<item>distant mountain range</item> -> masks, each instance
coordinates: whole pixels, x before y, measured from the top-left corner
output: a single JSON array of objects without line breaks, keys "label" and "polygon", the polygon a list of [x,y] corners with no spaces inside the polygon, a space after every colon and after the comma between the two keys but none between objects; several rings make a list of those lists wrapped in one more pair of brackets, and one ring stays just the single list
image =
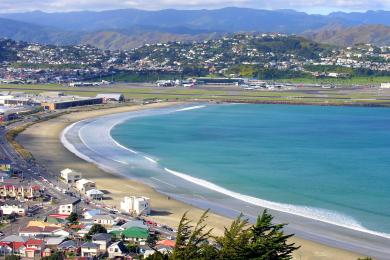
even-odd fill
[{"label": "distant mountain range", "polygon": [[[0,14],[0,36],[19,40],[49,44],[58,44],[63,45],[84,43],[93,45],[97,47],[115,49],[125,49],[137,47],[145,43],[163,42],[176,40],[181,41],[203,40],[218,37],[224,34],[242,32],[277,32],[291,34],[301,34],[308,31],[305,35],[319,41],[328,40],[327,43],[340,43],[344,45],[343,41],[331,41],[320,35],[326,35],[333,25],[349,28],[364,25],[377,25],[390,26],[390,11],[370,11],[363,13],[347,13],[339,12],[326,15],[312,15],[291,10],[262,10],[243,8],[224,8],[215,10],[172,10],[150,11],[130,9],[95,12],[90,11],[59,13],[47,13],[38,11],[23,13]],[[378,29],[379,37],[385,39],[388,35],[382,36],[383,32],[388,34],[388,30],[378,27],[370,27],[374,30]],[[359,40],[374,40],[375,37],[359,37]],[[376,35],[374,31],[369,35]]]},{"label": "distant mountain range", "polygon": [[302,34],[304,37],[314,41],[324,43],[341,46],[352,46],[356,44],[366,43],[370,43],[379,46],[390,46],[390,27],[382,25],[365,25],[349,27],[345,27],[338,25],[328,26],[324,28],[317,30],[313,31],[309,31]]}]

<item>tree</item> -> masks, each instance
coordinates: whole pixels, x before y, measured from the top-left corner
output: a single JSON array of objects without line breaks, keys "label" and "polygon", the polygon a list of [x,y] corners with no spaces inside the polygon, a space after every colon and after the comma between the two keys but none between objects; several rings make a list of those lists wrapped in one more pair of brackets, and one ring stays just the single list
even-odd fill
[{"label": "tree", "polygon": [[246,254],[246,250],[251,241],[251,234],[248,225],[248,220],[243,218],[242,213],[231,225],[229,228],[225,228],[224,235],[216,239],[219,249],[220,247],[219,254],[219,259],[247,259]]},{"label": "tree", "polygon": [[73,224],[77,222],[78,218],[78,214],[73,212],[72,212],[67,218],[68,221]]},{"label": "tree", "polygon": [[90,238],[92,235],[100,233],[107,233],[107,232],[106,228],[99,224],[94,224],[89,231],[86,236],[88,238]]},{"label": "tree", "polygon": [[191,259],[205,259],[203,253],[206,252],[205,248],[208,244],[208,240],[211,236],[212,229],[206,230],[207,225],[205,223],[207,216],[208,211],[204,212],[195,226],[191,226],[191,221],[187,217],[187,213],[185,213],[180,221],[178,229],[176,241],[176,245],[173,251],[171,259],[178,259],[182,260]]},{"label": "tree", "polygon": [[286,241],[294,235],[292,234],[288,235],[284,235],[283,229],[286,224],[272,224],[273,216],[266,211],[268,210],[264,210],[261,216],[258,217],[255,225],[250,228],[251,238],[251,242],[248,248],[248,257],[258,259],[292,259],[292,253],[299,248],[293,243],[290,244]]},{"label": "tree", "polygon": [[215,237],[211,236],[212,229],[207,229],[206,221],[208,210],[203,214],[195,226],[191,226],[191,220],[189,220],[186,212],[183,216],[179,224],[176,242],[176,246],[171,254],[163,254],[157,250],[155,254],[147,259],[151,259],[162,260],[166,259],[181,260],[193,259],[214,260],[227,260],[231,259],[238,260],[254,259],[265,260],[286,260],[292,258],[292,253],[299,248],[293,243],[288,243],[288,239],[294,235],[284,235],[283,230],[285,224],[272,224],[273,217],[265,211],[258,217],[255,225],[250,225],[247,220],[242,214],[227,228],[225,228],[224,235],[220,237]]}]

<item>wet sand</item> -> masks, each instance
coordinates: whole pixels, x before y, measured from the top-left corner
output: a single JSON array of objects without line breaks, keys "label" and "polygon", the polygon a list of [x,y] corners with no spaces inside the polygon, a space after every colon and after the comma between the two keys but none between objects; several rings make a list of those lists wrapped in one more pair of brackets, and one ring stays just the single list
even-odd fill
[{"label": "wet sand", "polygon": [[[63,129],[72,123],[85,119],[100,116],[116,113],[134,111],[142,109],[156,108],[165,107],[173,103],[160,103],[143,106],[138,105],[98,110],[71,113],[48,121],[33,125],[17,137],[17,141],[30,151],[38,162],[54,174],[58,174],[63,168],[70,168],[82,172],[83,176],[96,182],[97,188],[105,192],[108,199],[103,201],[103,203],[117,207],[124,196],[139,195],[150,197],[152,201],[152,207],[155,213],[150,218],[158,222],[175,227],[184,213],[188,211],[191,219],[197,220],[204,211],[178,201],[173,200],[157,192],[151,188],[143,184],[108,173],[103,171],[93,164],[86,162],[67,150],[60,141],[60,136]],[[343,250],[326,246],[321,244],[295,237],[292,241],[302,246],[294,255],[294,259],[357,259],[359,255]],[[225,226],[227,226],[231,223],[231,219],[211,213],[209,213],[208,224],[214,228],[216,234],[221,234]]]}]

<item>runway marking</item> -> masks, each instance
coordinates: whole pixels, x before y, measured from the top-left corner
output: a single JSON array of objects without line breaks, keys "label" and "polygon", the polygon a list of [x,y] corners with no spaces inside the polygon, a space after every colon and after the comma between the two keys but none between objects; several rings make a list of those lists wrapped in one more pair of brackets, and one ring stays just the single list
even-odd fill
[{"label": "runway marking", "polygon": [[170,186],[174,188],[178,187],[176,186],[166,182],[154,177],[151,177],[151,179],[155,180]]}]

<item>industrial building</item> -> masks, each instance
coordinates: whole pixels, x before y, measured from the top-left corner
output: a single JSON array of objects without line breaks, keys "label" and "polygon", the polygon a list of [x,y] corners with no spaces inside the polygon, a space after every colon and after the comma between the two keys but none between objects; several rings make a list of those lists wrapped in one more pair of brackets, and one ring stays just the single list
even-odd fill
[{"label": "industrial building", "polygon": [[46,110],[66,109],[68,108],[80,106],[93,105],[102,104],[104,99],[100,98],[90,98],[72,97],[71,99],[64,97],[66,98],[53,99],[49,99],[45,101],[41,102],[41,106]]}]

